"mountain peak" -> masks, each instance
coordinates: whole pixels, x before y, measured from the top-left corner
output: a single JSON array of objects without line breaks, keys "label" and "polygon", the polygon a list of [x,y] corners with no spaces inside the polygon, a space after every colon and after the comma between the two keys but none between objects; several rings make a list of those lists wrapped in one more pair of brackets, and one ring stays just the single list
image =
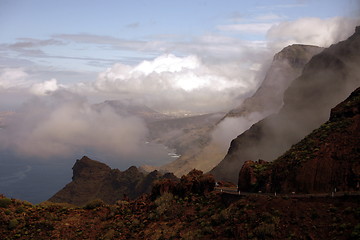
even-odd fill
[{"label": "mountain peak", "polygon": [[243,117],[252,112],[267,113],[276,113],[282,105],[284,92],[294,79],[300,76],[303,68],[308,61],[315,55],[321,52],[323,48],[311,45],[293,44],[284,48],[274,56],[273,61],[261,85],[254,94],[254,95],[245,100],[240,106],[230,111],[225,117]]},{"label": "mountain peak", "polygon": [[320,52],[323,48],[317,46],[300,44],[293,44],[286,47],[276,54],[275,55],[273,60],[276,61],[282,61],[287,60],[291,66],[297,68],[301,68],[309,61],[312,56]]},{"label": "mountain peak", "polygon": [[137,167],[133,166],[124,171],[121,171],[117,169],[112,169],[105,164],[85,156],[76,161],[73,167],[73,177],[71,182],[49,199],[52,202],[64,202],[78,205],[82,205],[94,199],[100,199],[107,203],[114,203],[117,201],[122,199],[125,195],[131,199],[133,199],[145,193],[150,193],[153,182],[159,179],[166,178],[172,179],[174,175],[162,175],[161,173],[157,172],[146,175],[139,171]]},{"label": "mountain peak", "polygon": [[73,178],[71,178],[75,181],[79,179],[102,178],[107,174],[110,172],[111,168],[105,164],[91,159],[86,156],[84,156],[79,160],[77,160],[72,169],[73,169]]},{"label": "mountain peak", "polygon": [[355,34],[360,34],[360,26],[357,26],[355,29]]}]

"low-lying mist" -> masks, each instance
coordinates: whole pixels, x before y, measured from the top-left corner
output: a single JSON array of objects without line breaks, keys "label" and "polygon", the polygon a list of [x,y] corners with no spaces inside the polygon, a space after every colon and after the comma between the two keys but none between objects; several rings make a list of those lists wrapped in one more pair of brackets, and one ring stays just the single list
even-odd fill
[{"label": "low-lying mist", "polygon": [[158,146],[149,147],[146,143],[147,140],[148,130],[143,119],[129,114],[125,112],[121,115],[113,109],[105,105],[101,108],[96,108],[88,102],[85,98],[66,91],[58,91],[50,95],[39,97],[35,97],[22,105],[16,113],[7,118],[5,128],[1,130],[0,139],[1,151],[10,150],[22,157],[26,156],[30,159],[36,159],[44,161],[49,161],[60,158],[71,158],[74,160],[84,155],[91,155],[102,158],[108,157],[107,161],[122,161],[124,166],[139,163],[147,158],[148,164],[152,164],[156,165],[161,163],[166,155],[167,150]]}]

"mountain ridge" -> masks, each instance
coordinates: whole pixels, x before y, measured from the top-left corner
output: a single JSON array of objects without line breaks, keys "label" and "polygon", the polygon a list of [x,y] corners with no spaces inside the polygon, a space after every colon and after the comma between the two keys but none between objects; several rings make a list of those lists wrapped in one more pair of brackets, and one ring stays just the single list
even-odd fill
[{"label": "mountain ridge", "polygon": [[148,174],[145,174],[140,171],[134,166],[129,167],[127,170],[123,171],[116,169],[112,169],[107,165],[84,156],[79,160],[76,161],[73,167],[73,174],[72,181],[69,183],[62,189],[53,195],[49,200],[51,202],[60,203],[64,202],[81,206],[94,199],[100,199],[107,203],[112,204],[119,200],[126,198],[134,199],[145,193],[149,193],[151,192],[153,181],[160,179],[178,179],[171,173],[162,174],[156,170]]},{"label": "mountain ridge", "polygon": [[360,90],[358,87],[348,98],[332,109],[329,120],[323,124],[299,142],[294,145],[284,154],[272,162],[268,162],[260,160],[255,162],[251,161],[246,161],[240,170],[238,184],[239,190],[243,191],[282,192],[288,193],[292,192],[303,193],[328,193],[334,191],[360,191]]},{"label": "mountain ridge", "polygon": [[358,26],[355,33],[346,40],[333,45],[313,57],[305,66],[301,76],[294,80],[285,92],[284,99],[284,105],[278,114],[274,114],[266,118],[255,124],[248,130],[233,140],[226,156],[215,168],[210,171],[216,178],[236,182],[237,180],[237,172],[241,167],[245,161],[257,159],[270,160],[276,158],[286,151],[290,146],[300,140],[327,120],[329,116],[330,109],[343,100],[359,85],[360,81],[358,66],[360,62],[360,32]]},{"label": "mountain ridge", "polygon": [[[182,156],[174,161],[160,167],[160,170],[172,172],[179,177],[186,174],[194,168],[204,171],[209,171],[218,164],[221,159],[226,155],[226,151],[212,141],[212,134],[214,130],[222,124],[227,124],[226,120],[235,119],[241,117],[248,118],[246,121],[258,121],[253,119],[248,119],[249,115],[256,112],[259,115],[265,116],[278,111],[282,104],[283,98],[283,93],[289,84],[297,77],[301,74],[301,71],[305,64],[311,57],[320,52],[322,48],[310,45],[294,44],[284,48],[273,57],[273,60],[262,83],[259,88],[252,96],[248,98],[238,107],[230,111],[224,115],[217,121],[203,128],[192,130],[187,134],[192,135],[196,134],[198,140],[192,142],[184,151],[182,147],[179,152]],[[176,139],[170,139],[171,142],[176,142]],[[178,144],[171,146],[177,149]]]}]

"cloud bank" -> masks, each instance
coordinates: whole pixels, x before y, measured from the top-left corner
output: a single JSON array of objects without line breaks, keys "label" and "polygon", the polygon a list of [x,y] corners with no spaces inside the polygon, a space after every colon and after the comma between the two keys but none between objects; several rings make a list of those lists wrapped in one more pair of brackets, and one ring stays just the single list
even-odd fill
[{"label": "cloud bank", "polygon": [[98,80],[93,85],[94,89],[99,92],[116,94],[142,100],[147,105],[162,111],[172,111],[179,110],[193,112],[214,112],[230,108],[233,104],[234,98],[246,94],[253,89],[256,82],[255,75],[255,71],[250,69],[244,71],[244,67],[237,63],[213,64],[206,64],[199,58],[193,55],[182,57],[177,57],[171,54],[166,54],[158,57],[151,61],[144,61],[134,66],[127,65],[119,63],[99,74]]},{"label": "cloud bank", "polygon": [[[344,39],[353,33],[355,25],[360,24],[358,19],[341,18],[337,17],[328,19],[306,18],[269,25],[258,25],[258,29],[250,29],[248,25],[233,25],[223,26],[223,31],[254,32],[264,32],[267,28],[267,41],[249,43],[236,38],[212,33],[197,37],[188,42],[184,41],[163,42],[147,40],[137,41],[122,41],[116,38],[91,35],[54,35],[55,40],[37,41],[33,39],[24,39],[18,44],[11,45],[10,49],[32,56],[44,46],[54,45],[63,46],[65,40],[69,42],[106,45],[111,50],[120,48],[140,52],[155,53],[158,57],[133,64],[117,63],[100,73],[97,79],[90,79],[75,83],[65,84],[57,78],[48,77],[46,81],[36,79],[38,72],[23,68],[0,68],[0,99],[2,104],[10,99],[13,92],[18,92],[13,98],[17,100],[22,93],[38,96],[20,108],[8,123],[5,129],[1,129],[0,142],[2,149],[11,149],[23,155],[44,158],[85,152],[90,149],[118,156],[134,155],[146,137],[147,130],[143,122],[134,116],[120,115],[109,109],[96,110],[85,100],[84,95],[93,101],[97,100],[130,99],[163,112],[182,112],[205,113],[229,110],[238,105],[255,91],[266,72],[259,74],[259,70],[266,60],[268,56],[289,44],[298,43],[326,46]],[[260,118],[256,115],[245,119],[231,119],[220,125],[213,133],[213,139],[227,147],[232,139]],[[261,20],[273,19],[278,20],[277,16],[264,16]],[[44,57],[42,51],[36,56]]]},{"label": "cloud bank", "polygon": [[322,47],[328,47],[332,44],[336,43],[347,38],[354,32],[355,26],[360,24],[360,18],[351,18],[335,17],[333,18],[324,19],[316,18],[303,18],[293,21],[288,21],[282,22],[271,27],[267,33],[267,37],[269,41],[269,46],[278,49],[294,43],[303,44],[314,45]]},{"label": "cloud bank", "polygon": [[28,74],[21,68],[3,68],[5,69],[0,69],[0,91],[2,90],[6,90],[12,88],[17,88],[24,87],[28,86],[28,80],[27,82]]},{"label": "cloud bank", "polygon": [[212,143],[216,144],[221,150],[226,152],[228,149],[232,140],[236,138],[240,134],[244,132],[249,129],[252,125],[267,116],[263,113],[253,112],[246,116],[237,118],[233,117],[229,117],[225,119],[218,124],[214,130],[211,135],[212,139]]},{"label": "cloud bank", "polygon": [[115,113],[111,108],[105,108],[96,110],[83,98],[67,92],[61,91],[46,97],[39,98],[35,98],[28,102],[15,114],[11,117],[6,126],[0,133],[0,143],[2,150],[7,149],[11,149],[18,154],[30,157],[35,157],[45,159],[49,159],[57,157],[63,157],[86,153],[87,151],[100,152],[119,157],[132,155],[138,151],[141,144],[146,138],[147,130],[142,120],[132,116],[122,116]]}]

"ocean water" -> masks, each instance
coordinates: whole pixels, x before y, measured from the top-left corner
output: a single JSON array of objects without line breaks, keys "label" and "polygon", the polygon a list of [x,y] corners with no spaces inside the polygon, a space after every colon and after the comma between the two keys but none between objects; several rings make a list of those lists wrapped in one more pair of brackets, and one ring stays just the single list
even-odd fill
[{"label": "ocean water", "polygon": [[13,163],[5,162],[7,163],[0,163],[0,193],[1,193],[8,197],[15,198],[28,201],[35,204],[46,200],[72,180],[72,169],[68,164],[54,163]]},{"label": "ocean water", "polygon": [[90,149],[84,152],[65,158],[40,159],[32,158],[20,157],[13,153],[5,152],[0,152],[0,194],[4,194],[7,197],[25,200],[35,204],[45,201],[61,189],[72,180],[72,168],[76,160],[86,155],[92,159],[97,160],[106,164],[113,168],[117,168],[123,171],[132,166],[150,165],[157,166],[167,163],[176,159],[174,151],[160,144],[146,143],[139,152],[130,156],[110,156],[103,153],[92,152]]}]

